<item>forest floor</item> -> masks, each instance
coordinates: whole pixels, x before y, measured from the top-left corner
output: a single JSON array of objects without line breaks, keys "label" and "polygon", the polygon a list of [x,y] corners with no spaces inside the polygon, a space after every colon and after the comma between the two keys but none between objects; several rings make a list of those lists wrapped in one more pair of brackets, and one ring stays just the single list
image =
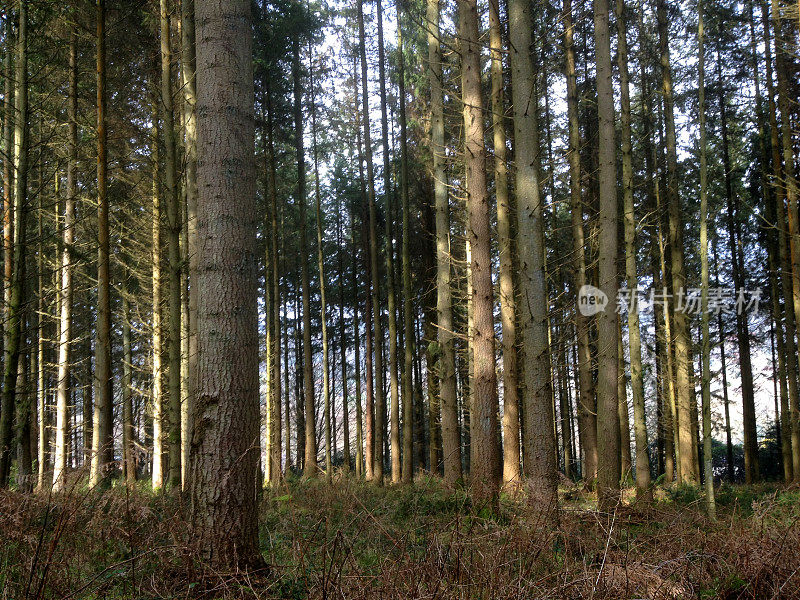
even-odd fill
[{"label": "forest floor", "polygon": [[625,503],[610,515],[597,513],[592,495],[568,484],[562,485],[560,522],[556,525],[522,498],[503,498],[498,511],[472,506],[466,493],[444,489],[438,479],[420,478],[415,486],[380,488],[342,476],[332,484],[291,480],[279,489],[265,491],[261,511],[261,546],[271,568],[268,577],[236,573],[210,573],[201,567],[185,543],[187,527],[180,498],[121,486],[102,493],[77,490],[60,499],[0,491],[0,599],[187,598],[526,598],[800,598],[800,488],[774,485],[719,487],[718,492],[719,520],[708,520],[698,490],[692,488],[656,489],[656,500],[648,505]]}]

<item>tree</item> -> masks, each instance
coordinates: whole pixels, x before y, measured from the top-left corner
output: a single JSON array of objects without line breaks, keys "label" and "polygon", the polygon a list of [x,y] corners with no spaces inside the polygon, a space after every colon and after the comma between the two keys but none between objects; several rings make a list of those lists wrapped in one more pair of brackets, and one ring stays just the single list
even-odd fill
[{"label": "tree", "polygon": [[435,205],[437,272],[436,284],[437,298],[438,343],[440,352],[438,377],[440,398],[442,448],[445,482],[452,485],[462,477],[455,371],[454,331],[452,305],[452,274],[450,240],[450,213],[445,164],[445,136],[442,79],[442,61],[440,24],[440,0],[427,0],[428,48],[428,70],[431,104],[431,132]]},{"label": "tree", "polygon": [[[608,298],[615,298],[617,288],[617,205],[614,130],[614,109],[609,28],[609,9],[607,0],[594,0],[595,49],[596,53],[599,135],[603,142],[600,146],[598,178],[599,184],[599,286]],[[618,354],[617,339],[618,317],[616,312],[609,307],[598,314],[597,325],[598,345],[597,430],[598,439],[605,441],[598,454],[598,498],[600,510],[611,511],[617,503],[620,483],[619,421],[618,416]]]},{"label": "tree", "polygon": [[516,167],[517,241],[519,268],[519,301],[517,305],[521,343],[525,351],[523,411],[524,417],[523,449],[525,457],[525,473],[529,477],[532,496],[536,503],[548,510],[557,509],[557,465],[551,390],[547,317],[548,305],[545,277],[543,206],[540,188],[538,114],[538,101],[534,89],[534,71],[531,55],[533,27],[530,4],[521,0],[510,0],[509,5],[509,40]]},{"label": "tree", "polygon": [[252,568],[264,565],[259,552],[256,496],[259,408],[258,366],[254,135],[254,97],[250,3],[244,0],[197,0],[195,8],[197,29],[197,98],[198,200],[197,227],[199,260],[198,265],[197,359],[195,419],[190,484],[193,539],[206,559],[219,566]]},{"label": "tree", "polygon": [[472,281],[472,292],[471,296],[473,321],[470,342],[473,354],[473,361],[470,411],[471,489],[477,501],[494,504],[497,499],[500,471],[497,426],[498,403],[494,357],[493,299],[491,266],[490,208],[486,179],[484,135],[480,75],[480,46],[478,42],[478,12],[476,0],[458,0],[458,14],[461,60],[461,76],[464,125],[466,202],[468,220],[467,235],[471,257],[469,264]]}]

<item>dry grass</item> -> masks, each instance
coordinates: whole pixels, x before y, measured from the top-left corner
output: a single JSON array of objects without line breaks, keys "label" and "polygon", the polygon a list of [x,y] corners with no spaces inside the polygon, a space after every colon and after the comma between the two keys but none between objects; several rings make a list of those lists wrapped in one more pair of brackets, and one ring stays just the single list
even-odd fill
[{"label": "dry grass", "polygon": [[268,578],[257,578],[244,573],[210,573],[195,557],[188,546],[181,498],[119,488],[102,493],[75,490],[61,498],[0,492],[0,598],[367,598],[661,598],[800,598],[800,492],[796,487],[725,488],[720,491],[720,520],[709,523],[694,489],[661,492],[662,499],[648,506],[621,506],[611,516],[595,512],[591,496],[565,487],[559,526],[520,499],[503,498],[499,512],[471,505],[465,492],[445,490],[437,479],[420,479],[413,488],[378,488],[343,477],[333,485],[293,481],[279,489],[265,491],[262,509],[261,544],[272,571]]}]

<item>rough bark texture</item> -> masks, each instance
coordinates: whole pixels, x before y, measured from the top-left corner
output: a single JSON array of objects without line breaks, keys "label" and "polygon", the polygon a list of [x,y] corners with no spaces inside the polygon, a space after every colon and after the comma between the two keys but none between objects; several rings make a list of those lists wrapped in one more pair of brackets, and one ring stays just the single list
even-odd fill
[{"label": "rough bark texture", "polygon": [[[618,218],[616,188],[614,113],[609,24],[608,0],[595,0],[594,8],[595,45],[596,49],[599,139],[604,141],[600,146],[598,158],[599,208],[599,286],[609,299],[616,297],[617,283],[617,226]],[[612,510],[618,500],[620,481],[620,470],[618,400],[618,351],[617,340],[618,316],[612,306],[598,314],[597,323],[598,345],[597,432],[598,439],[605,440],[598,453],[598,496],[600,510]]]},{"label": "rough bark texture", "polygon": [[525,349],[525,367],[523,371],[523,393],[525,474],[529,477],[532,497],[545,511],[557,509],[557,470],[549,359],[548,330],[548,302],[545,279],[543,205],[540,188],[539,158],[538,105],[534,90],[534,68],[531,55],[533,24],[531,3],[520,0],[510,0],[509,5],[509,39],[515,145],[518,237],[517,242],[519,269],[519,301],[517,305],[521,346]]},{"label": "rough bark texture", "polygon": [[198,114],[198,349],[195,418],[190,479],[193,538],[197,547],[212,564],[228,567],[258,567],[264,563],[259,553],[256,496],[259,426],[256,225],[252,51],[250,4],[245,0],[199,0],[196,4],[197,40]]},{"label": "rough bark texture", "polygon": [[471,464],[470,483],[474,496],[478,502],[496,503],[500,474],[500,452],[497,433],[498,400],[494,352],[493,299],[491,260],[490,207],[486,179],[483,115],[480,74],[480,46],[478,42],[478,13],[476,0],[458,0],[458,10],[461,62],[461,74],[465,147],[465,175],[467,198],[467,238],[471,252],[472,306],[473,324],[470,340],[473,356],[470,426]]},{"label": "rough bark texture", "polygon": [[494,151],[494,172],[497,203],[497,229],[499,245],[500,271],[500,298],[502,333],[503,377],[503,485],[515,487],[521,484],[518,376],[515,320],[516,308],[514,282],[513,240],[511,223],[512,210],[508,187],[504,92],[503,69],[503,35],[500,13],[499,0],[489,0],[491,62],[491,105]]}]

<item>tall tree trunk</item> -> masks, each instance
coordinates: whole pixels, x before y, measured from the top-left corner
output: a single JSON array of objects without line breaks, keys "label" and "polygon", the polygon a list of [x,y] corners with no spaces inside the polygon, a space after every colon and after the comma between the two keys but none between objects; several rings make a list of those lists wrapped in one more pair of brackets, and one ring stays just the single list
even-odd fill
[{"label": "tall tree trunk", "polygon": [[411,483],[413,479],[414,431],[414,401],[413,378],[415,346],[414,303],[412,292],[411,260],[410,247],[411,242],[408,167],[405,76],[403,37],[403,17],[401,5],[397,3],[399,61],[398,78],[399,84],[399,108],[401,155],[400,182],[402,214],[402,272],[404,347],[404,365],[402,377],[403,442],[402,479],[403,483]]},{"label": "tall tree trunk", "polygon": [[181,441],[180,437],[181,409],[181,273],[180,243],[181,227],[179,194],[177,178],[177,160],[172,78],[171,22],[168,0],[160,0],[161,107],[162,129],[165,150],[164,175],[168,240],[169,281],[168,366],[169,411],[165,423],[167,429],[169,482],[172,487],[179,487],[181,483]]},{"label": "tall tree trunk", "polygon": [[311,114],[315,193],[315,205],[317,248],[317,257],[321,302],[321,321],[323,360],[323,392],[325,443],[325,472],[326,480],[330,483],[332,476],[331,387],[330,374],[329,345],[327,323],[327,305],[324,264],[323,229],[318,156],[314,78],[313,50],[309,47],[310,61],[310,79],[309,84],[311,96]]},{"label": "tall tree trunk", "polygon": [[75,240],[75,214],[77,190],[77,147],[78,141],[77,118],[77,27],[74,23],[70,29],[68,98],[67,113],[69,142],[68,147],[67,175],[59,275],[60,296],[59,334],[57,372],[55,444],[54,452],[53,491],[60,491],[64,489],[67,464],[69,419],[68,408],[69,404],[72,351],[73,265],[75,258],[74,248]]},{"label": "tall tree trunk", "polygon": [[122,458],[123,474],[127,485],[131,486],[135,484],[136,478],[136,470],[134,456],[134,444],[132,371],[133,366],[130,317],[128,281],[130,274],[126,264],[122,285],[122,334],[123,356],[122,395]]},{"label": "tall tree trunk", "polygon": [[[382,486],[383,481],[383,467],[385,416],[384,367],[383,358],[383,333],[380,303],[380,276],[378,262],[377,220],[375,202],[375,186],[369,112],[368,81],[363,12],[363,0],[359,0],[358,5],[359,44],[361,64],[362,106],[362,115],[364,135],[364,152],[366,160],[367,174],[368,249],[371,281],[371,298],[372,318],[374,322],[374,397],[375,401],[374,412],[369,409],[367,419],[372,421],[372,445],[369,441],[371,427],[367,426],[367,453],[372,447],[372,467],[368,467],[367,478]],[[368,399],[373,396],[368,388],[367,393]]]},{"label": "tall tree trunk", "polygon": [[[0,413],[0,488],[6,487],[9,482],[13,441],[12,434],[15,406],[18,402],[16,395],[21,346],[22,324],[24,301],[27,199],[28,106],[27,39],[27,0],[22,0],[19,4],[16,47],[14,104],[13,179],[14,183],[13,204],[13,235],[12,270],[9,300],[6,310],[6,342],[4,346],[2,409]],[[17,419],[22,419],[23,415],[19,414]]]},{"label": "tall tree trunk", "polygon": [[465,174],[468,224],[467,239],[471,252],[470,268],[472,281],[472,302],[473,330],[469,340],[473,355],[470,428],[471,460],[471,489],[478,502],[496,503],[500,476],[500,453],[497,434],[498,401],[494,351],[493,300],[491,268],[491,240],[489,194],[487,189],[480,70],[480,50],[478,28],[478,12],[476,0],[458,0],[458,14],[461,60],[461,76],[465,145]]},{"label": "tall tree trunk", "polygon": [[181,394],[187,404],[182,409],[182,415],[186,415],[182,422],[181,441],[182,449],[182,475],[184,488],[188,487],[187,480],[193,421],[194,384],[197,356],[197,267],[199,257],[197,251],[197,154],[195,52],[195,37],[194,0],[181,0],[181,58],[184,123],[184,190],[186,201],[186,252],[188,256],[188,325],[186,390]]},{"label": "tall tree trunk", "polygon": [[[771,0],[772,19],[775,41],[775,68],[777,76],[778,105],[781,117],[780,125],[783,165],[783,176],[787,205],[789,241],[788,246],[792,277],[792,301],[794,312],[795,324],[800,323],[800,230],[798,226],[798,187],[795,170],[791,128],[790,98],[788,89],[789,79],[788,75],[786,41],[782,35],[780,9],[778,0]],[[800,481],[800,404],[794,401],[791,407],[793,474],[795,481]],[[800,329],[795,333],[800,336]],[[788,305],[789,299],[787,295],[786,300]]]},{"label": "tall tree trunk", "polygon": [[[617,290],[617,208],[614,131],[614,111],[610,44],[608,0],[595,0],[594,11],[595,45],[596,49],[599,134],[600,145],[598,178],[599,186],[599,286],[608,298],[614,298]],[[618,501],[620,478],[620,459],[619,448],[616,442],[619,438],[618,397],[618,346],[610,340],[616,340],[618,325],[618,314],[611,307],[597,315],[598,350],[597,431],[598,439],[606,440],[598,453],[598,496],[600,510],[612,510]]]},{"label": "tall tree trunk", "polygon": [[95,378],[97,385],[90,479],[90,485],[108,484],[114,458],[113,435],[113,406],[111,352],[110,247],[109,206],[107,189],[108,181],[107,135],[106,128],[106,75],[105,0],[97,0],[96,22],[97,64],[97,156],[98,198],[98,251],[97,322],[95,352]]},{"label": "tall tree trunk", "polygon": [[159,114],[157,102],[154,97],[153,105],[151,141],[152,179],[152,249],[152,379],[153,448],[152,459],[151,484],[154,491],[163,488],[165,471],[164,458],[164,438],[166,432],[163,401],[163,345],[162,316],[161,223],[162,219],[160,174],[159,169],[160,156],[159,143]]},{"label": "tall tree trunk", "polygon": [[[737,337],[742,388],[742,401],[744,440],[745,477],[746,483],[754,483],[760,480],[754,397],[753,376],[751,362],[750,336],[746,313],[738,311],[736,316],[737,326]],[[738,211],[737,202],[734,197],[732,178],[732,167],[730,157],[726,102],[724,96],[724,84],[719,49],[717,49],[717,60],[718,96],[723,153],[723,165],[727,212],[726,217],[729,240],[729,247],[734,285],[737,293],[744,293],[743,258],[743,250],[737,242],[737,225],[735,221]]]},{"label": "tall tree trunk", "polygon": [[491,62],[491,102],[494,154],[495,191],[497,199],[497,225],[500,259],[500,297],[502,332],[503,368],[503,482],[505,486],[517,487],[521,484],[519,412],[517,355],[515,322],[516,308],[513,274],[513,241],[511,223],[512,210],[508,186],[504,94],[503,67],[503,36],[499,4],[499,0],[489,0]]},{"label": "tall tree trunk", "polygon": [[698,80],[699,105],[698,109],[700,137],[700,238],[699,242],[701,258],[701,325],[702,347],[702,411],[703,457],[707,511],[710,518],[714,520],[716,515],[713,474],[710,393],[711,376],[710,367],[710,340],[708,302],[709,290],[708,229],[708,190],[706,120],[705,109],[705,53],[704,48],[705,34],[704,29],[703,0],[698,3]]},{"label": "tall tree trunk", "polygon": [[303,472],[304,477],[314,477],[318,474],[315,405],[311,332],[309,259],[308,251],[306,203],[306,170],[304,152],[301,71],[299,42],[295,39],[292,43],[293,112],[294,110],[295,146],[297,165],[297,196],[296,201],[299,208],[302,313],[303,379],[305,426],[305,452]]},{"label": "tall tree trunk", "polygon": [[[342,401],[343,415],[342,419],[343,429],[343,464],[345,473],[349,473],[351,468],[350,421],[349,395],[347,361],[347,340],[345,331],[344,292],[345,271],[343,259],[344,252],[342,231],[341,206],[337,198],[336,210],[337,250],[339,285],[339,295],[338,299],[339,309],[339,340],[340,360],[342,383]],[[358,370],[354,375],[359,376]]]},{"label": "tall tree trunk", "polygon": [[[636,294],[638,289],[638,281],[636,259],[636,222],[633,193],[632,141],[627,38],[627,27],[624,0],[616,0],[616,14],[618,33],[618,51],[617,56],[620,76],[622,169],[623,215],[625,242],[625,268],[627,285],[632,294]],[[638,309],[627,311],[632,397],[633,402],[636,467],[636,483],[637,497],[641,499],[651,498],[650,483],[650,463],[646,422],[639,315]]]},{"label": "tall tree trunk", "polygon": [[[566,59],[566,78],[569,143],[568,153],[570,177],[570,206],[572,218],[573,256],[573,284],[576,297],[582,287],[587,284],[581,184],[580,140],[574,42],[574,31],[571,0],[565,0],[563,12],[564,24],[564,40]],[[587,485],[591,485],[597,475],[597,434],[595,390],[592,374],[589,334],[590,322],[580,311],[576,311],[575,318],[577,338],[579,382],[578,413],[580,440],[584,455],[582,474]]]},{"label": "tall tree trunk", "polygon": [[784,359],[786,365],[788,389],[788,410],[782,410],[783,445],[788,451],[783,468],[794,477],[794,458],[800,435],[800,429],[793,426],[794,420],[792,416],[797,411],[796,407],[800,404],[798,386],[797,345],[795,313],[792,306],[792,270],[785,209],[786,189],[782,184],[784,171],[782,164],[780,135],[777,120],[777,110],[773,83],[772,60],[768,8],[765,2],[762,6],[762,21],[764,26],[766,69],[770,134],[769,142],[773,169],[772,184],[774,191],[774,208],[777,233],[778,260],[780,271],[780,280],[784,303],[784,313],[786,333]]},{"label": "tall tree trunk", "polygon": [[[380,93],[381,125],[383,152],[383,189],[385,201],[384,209],[385,225],[385,255],[389,345],[388,365],[389,375],[391,429],[390,434],[391,476],[393,483],[399,483],[401,476],[399,417],[400,413],[399,400],[397,329],[394,261],[393,256],[393,218],[390,157],[385,68],[385,56],[383,34],[382,1],[377,0],[376,7],[379,89]],[[385,405],[381,403],[381,395],[380,391],[377,398],[376,415],[377,444],[382,448],[386,429],[384,421]],[[380,484],[383,475],[381,466],[376,478]],[[382,342],[383,336],[376,335],[376,339]],[[383,370],[378,374],[383,378]],[[375,302],[376,309],[380,306]]]},{"label": "tall tree trunk", "polygon": [[620,434],[619,438],[620,444],[620,462],[621,482],[626,483],[632,474],[632,462],[629,407],[627,395],[627,376],[625,368],[625,356],[622,341],[622,335],[621,319],[618,318],[617,352],[618,356],[618,375],[617,384],[619,428]]},{"label": "tall tree trunk", "polygon": [[521,0],[509,1],[509,38],[516,167],[516,173],[519,275],[519,290],[520,298],[518,316],[521,345],[525,350],[525,367],[523,371],[523,411],[525,422],[523,441],[524,469],[530,479],[531,493],[543,510],[555,510],[557,506],[557,468],[549,357],[546,279],[545,273],[543,207],[540,186],[539,157],[538,104],[534,89],[535,73],[531,55],[533,22],[531,5]]},{"label": "tall tree trunk", "polygon": [[452,485],[462,477],[460,443],[456,389],[454,333],[452,306],[452,276],[450,238],[450,214],[445,165],[446,156],[444,118],[442,67],[443,60],[440,37],[440,0],[427,0],[428,48],[428,71],[431,90],[431,118],[434,190],[436,215],[437,295],[438,345],[441,354],[439,360],[439,393],[441,412],[441,432],[445,482]]},{"label": "tall tree trunk", "polygon": [[[667,0],[656,0],[662,74],[662,90],[664,105],[664,116],[666,133],[667,179],[666,193],[669,217],[669,236],[672,278],[672,294],[676,297],[686,291],[681,207],[678,189],[676,135],[674,112],[674,102],[669,47],[669,35],[667,17]],[[695,439],[693,435],[691,402],[692,393],[690,373],[691,351],[687,313],[676,309],[673,316],[674,326],[674,341],[677,423],[680,462],[679,476],[682,482],[695,483],[699,480],[699,468],[694,458]]]},{"label": "tall tree trunk", "polygon": [[264,564],[258,548],[258,525],[255,494],[258,462],[259,413],[256,242],[255,220],[254,105],[250,4],[244,0],[198,0],[196,4],[197,27],[198,124],[198,253],[198,333],[197,390],[190,484],[194,542],[207,560],[222,567],[259,567]]}]

